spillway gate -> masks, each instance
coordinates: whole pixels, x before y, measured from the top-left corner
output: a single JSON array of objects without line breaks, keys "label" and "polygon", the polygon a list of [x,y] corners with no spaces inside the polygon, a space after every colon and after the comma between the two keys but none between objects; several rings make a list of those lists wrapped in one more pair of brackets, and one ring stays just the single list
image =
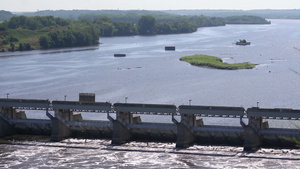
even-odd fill
[{"label": "spillway gate", "polygon": [[[299,139],[300,130],[296,128],[275,128],[269,127],[269,120],[276,121],[287,120],[298,121],[300,117],[300,110],[288,109],[276,109],[253,107],[246,110],[242,107],[201,106],[199,105],[179,105],[181,106],[162,104],[120,103],[99,102],[82,100],[78,101],[55,101],[27,99],[16,99],[0,98],[0,137],[11,135],[16,133],[23,134],[42,134],[51,135],[51,141],[58,141],[70,137],[77,137],[112,138],[112,144],[122,144],[133,140],[150,141],[167,141],[176,142],[176,148],[184,148],[196,144],[211,144],[234,145],[243,146],[245,150],[254,150],[264,145],[296,147],[296,143],[290,140]],[[82,118],[84,113],[95,113],[104,117],[103,120],[87,120]],[[159,120],[149,122],[143,122],[141,117],[147,115]],[[214,118],[218,119],[219,124],[204,124],[208,121]],[[34,113],[35,116],[39,117],[40,115],[46,118],[27,118],[27,114]],[[233,119],[237,119],[238,123],[234,125],[229,124]],[[161,117],[168,118],[163,122],[159,122]],[[229,121],[228,125],[224,125],[225,121]]]}]

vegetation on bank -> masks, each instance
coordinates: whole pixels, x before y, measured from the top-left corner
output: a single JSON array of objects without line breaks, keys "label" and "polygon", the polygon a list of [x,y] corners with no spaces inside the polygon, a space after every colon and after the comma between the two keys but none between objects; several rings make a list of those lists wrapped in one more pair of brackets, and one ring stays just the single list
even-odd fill
[{"label": "vegetation on bank", "polygon": [[[158,12],[153,15],[143,15],[131,13],[121,14],[117,15],[115,14],[111,17],[99,15],[82,15],[80,20],[73,20],[50,16],[34,16],[30,17],[26,16],[14,16],[9,20],[0,23],[0,51],[20,51],[38,49],[58,48],[97,45],[100,37],[124,36],[145,35],[174,34],[196,32],[198,27],[223,26],[226,24],[226,19],[218,17],[196,16],[163,15],[162,12]],[[242,23],[244,17],[234,20]],[[147,11],[142,12],[147,14]]]},{"label": "vegetation on bank", "polygon": [[173,16],[166,15],[168,16],[161,16],[143,15],[139,16],[138,21],[135,15],[128,15],[128,19],[122,17],[116,18],[116,16],[112,17],[98,15],[88,15],[80,18],[97,24],[101,28],[100,34],[102,37],[119,36],[144,35],[174,34],[183,33],[189,33],[197,31],[197,28],[201,27],[216,26],[225,26],[225,21],[221,18],[200,16],[189,17]]},{"label": "vegetation on bank", "polygon": [[193,55],[191,56],[185,56],[180,58],[181,61],[184,61],[189,63],[192,65],[196,66],[212,68],[219,69],[233,70],[242,69],[251,69],[255,67],[255,64],[247,63],[249,62],[240,63],[236,63],[232,64],[228,63],[224,63],[220,58],[214,56],[202,55]]},{"label": "vegetation on bank", "polygon": [[[164,19],[163,18],[175,16],[199,16],[220,17],[224,18],[234,16],[242,16],[246,15],[251,16],[258,16],[263,18],[274,19],[300,19],[300,14],[299,16],[300,9],[283,9],[278,10],[272,9],[266,10],[166,10],[158,11],[136,10],[42,10],[34,12],[23,12],[22,15],[29,16],[51,16],[58,17],[66,19],[76,20],[84,18],[96,18],[100,16],[106,16],[112,18],[113,21],[126,21],[137,22],[142,15],[149,15],[154,16],[160,23],[160,18]],[[8,11],[0,11],[0,21],[8,20],[15,15]]]},{"label": "vegetation on bank", "polygon": [[67,19],[55,18],[52,16],[47,16],[43,17],[37,16],[33,17],[19,16],[14,16],[8,21],[6,21],[0,24],[0,51],[20,51],[37,49],[44,48],[55,48],[66,47],[81,46],[98,44],[100,35],[98,30],[95,25],[89,24],[79,21],[71,21]]},{"label": "vegetation on bank", "polygon": [[269,9],[249,10],[215,10],[205,9],[203,10],[164,10],[163,12],[171,14],[180,15],[202,15],[214,17],[223,17],[238,16],[249,15],[254,16],[258,16],[263,18],[274,19],[300,19],[300,9]]},{"label": "vegetation on bank", "polygon": [[91,20],[89,19],[73,20],[58,18],[51,16],[36,16],[32,17],[22,16],[14,16],[9,21],[5,21],[0,24],[0,51],[14,51],[18,50],[20,51],[36,49],[41,49],[84,46],[95,45],[99,43],[100,36],[104,37],[119,36],[147,35],[166,34],[187,33],[196,32],[198,27],[207,26],[218,26],[226,24],[219,18],[210,18],[202,16],[200,17],[194,17],[193,19],[185,21],[168,21],[158,22],[155,17],[148,15],[142,15],[137,23],[126,21],[112,21],[112,19],[108,17],[99,17]]},{"label": "vegetation on bank", "polygon": [[227,17],[225,18],[226,24],[270,24],[271,22],[266,20],[266,19],[256,16],[252,16],[244,15],[242,16],[235,16]]}]

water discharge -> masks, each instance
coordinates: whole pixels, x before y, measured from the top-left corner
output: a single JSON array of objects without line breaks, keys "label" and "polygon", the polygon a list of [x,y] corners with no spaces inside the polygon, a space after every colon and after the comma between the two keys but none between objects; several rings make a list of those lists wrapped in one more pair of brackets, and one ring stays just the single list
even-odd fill
[{"label": "water discharge", "polygon": [[281,168],[285,166],[297,166],[300,162],[300,152],[297,150],[281,149],[261,149],[254,153],[249,153],[243,152],[241,147],[211,146],[204,146],[196,145],[186,149],[175,149],[175,143],[133,142],[120,146],[112,146],[109,140],[72,139],[67,139],[58,143],[53,143],[45,141],[14,141],[7,144],[0,144],[1,151],[0,166],[2,168],[83,168],[163,168],[189,168],[193,167],[200,168]]}]

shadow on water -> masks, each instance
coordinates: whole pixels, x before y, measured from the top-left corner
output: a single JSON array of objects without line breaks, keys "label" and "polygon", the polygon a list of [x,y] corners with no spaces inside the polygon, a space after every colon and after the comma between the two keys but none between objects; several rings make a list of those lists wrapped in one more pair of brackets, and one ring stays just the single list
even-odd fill
[{"label": "shadow on water", "polygon": [[64,50],[58,49],[53,49],[43,50],[39,50],[39,52],[37,53],[29,53],[17,52],[19,53],[9,52],[11,53],[10,55],[6,55],[0,56],[0,58],[14,57],[29,56],[39,55],[50,54],[68,53],[75,52],[90,51],[99,49],[98,45],[97,47],[81,48],[77,49],[79,48],[62,49]]}]

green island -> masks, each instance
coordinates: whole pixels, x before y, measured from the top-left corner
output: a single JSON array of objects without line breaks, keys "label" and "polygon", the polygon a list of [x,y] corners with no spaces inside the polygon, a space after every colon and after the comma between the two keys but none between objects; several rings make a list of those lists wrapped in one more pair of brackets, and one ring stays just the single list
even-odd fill
[{"label": "green island", "polygon": [[219,58],[214,56],[204,55],[193,55],[191,56],[185,56],[180,58],[181,61],[184,61],[190,63],[191,65],[203,67],[218,69],[234,70],[241,69],[252,69],[254,68],[256,64],[252,64],[248,62],[238,63],[231,64],[229,63],[225,63]]}]

